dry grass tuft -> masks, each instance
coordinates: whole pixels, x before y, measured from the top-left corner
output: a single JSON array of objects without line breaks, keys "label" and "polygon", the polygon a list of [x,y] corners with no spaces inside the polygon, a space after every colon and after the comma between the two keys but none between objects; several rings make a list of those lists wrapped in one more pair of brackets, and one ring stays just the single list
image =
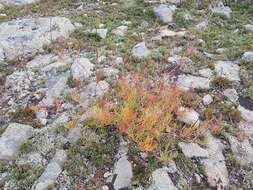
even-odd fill
[{"label": "dry grass tuft", "polygon": [[147,79],[136,74],[132,74],[130,78],[122,77],[118,82],[115,95],[110,97],[112,98],[105,97],[97,101],[95,107],[95,111],[92,117],[95,125],[102,127],[110,125],[116,125],[120,133],[125,134],[133,141],[137,144],[142,151],[152,152],[159,148],[159,143],[164,135],[171,139],[182,138],[192,140],[202,136],[206,131],[210,129],[211,124],[207,122],[203,122],[203,125],[197,126],[185,126],[176,119],[179,107],[184,106],[190,106],[190,101],[194,107],[197,102],[193,101],[195,96],[193,92],[184,92],[180,90],[178,86],[174,85],[169,86],[160,81],[156,83],[149,82]]}]

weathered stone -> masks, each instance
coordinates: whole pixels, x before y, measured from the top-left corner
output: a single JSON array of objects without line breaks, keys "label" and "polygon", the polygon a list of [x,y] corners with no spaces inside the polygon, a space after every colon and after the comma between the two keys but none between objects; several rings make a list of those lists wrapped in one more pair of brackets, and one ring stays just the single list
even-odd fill
[{"label": "weathered stone", "polygon": [[154,9],[154,11],[155,15],[159,17],[161,21],[161,22],[165,23],[169,23],[173,21],[173,16],[176,10],[176,6],[175,5],[167,6],[164,4],[159,4],[161,5],[157,5]]},{"label": "weathered stone", "polygon": [[246,62],[253,62],[253,52],[245,52],[243,55],[242,60]]},{"label": "weathered stone", "polygon": [[86,86],[84,90],[81,94],[82,97],[91,97],[102,96],[109,88],[109,84],[105,81],[99,81],[98,83],[94,82],[93,82]]},{"label": "weathered stone", "polygon": [[231,149],[234,154],[236,158],[237,162],[244,166],[253,163],[253,149],[248,139],[245,139],[241,142],[236,139],[236,137],[232,136],[228,134],[227,133],[227,137],[231,146]]},{"label": "weathered stone", "polygon": [[188,108],[180,107],[177,112],[178,119],[183,122],[190,125],[199,125],[199,115],[195,110]]},{"label": "weathered stone", "polygon": [[200,147],[198,144],[194,143],[187,143],[181,142],[180,141],[179,146],[182,150],[182,151],[186,157],[190,158],[197,157],[203,157],[205,158],[209,156],[208,151]]},{"label": "weathered stone", "polygon": [[57,76],[59,77],[54,77],[50,79],[49,78],[48,85],[46,95],[47,96],[43,99],[41,103],[47,106],[52,106],[55,100],[55,99],[59,98],[62,92],[65,88],[67,84],[67,77],[65,76]]},{"label": "weathered stone", "polygon": [[5,5],[9,6],[13,5],[11,6],[18,5],[24,5],[28,4],[35,3],[39,2],[41,0],[0,0],[0,3]]},{"label": "weathered stone", "polygon": [[62,37],[68,38],[71,32],[73,32],[75,28],[71,23],[69,19],[62,17],[41,17],[37,18],[31,18],[27,19],[15,20],[7,22],[0,24],[0,52],[3,52],[4,57],[0,57],[0,61],[2,59],[13,60],[20,56],[26,58],[34,56],[37,52],[42,51],[43,45],[47,45],[56,40],[57,38]]},{"label": "weathered stone", "polygon": [[203,99],[203,103],[206,107],[207,106],[213,102],[213,99],[211,95],[208,94],[204,96]]},{"label": "weathered stone", "polygon": [[202,89],[206,90],[210,89],[210,79],[202,77],[195,76],[191,75],[179,75],[177,81],[178,86],[184,90],[188,90],[192,88],[195,89]]},{"label": "weathered stone", "polygon": [[131,183],[131,180],[133,176],[132,166],[130,162],[128,161],[127,154],[128,149],[127,149],[126,145],[122,143],[119,151],[118,156],[120,157],[118,161],[115,164],[114,174],[118,175],[117,176],[115,180],[113,185],[114,185],[115,190],[118,190],[129,187]]},{"label": "weathered stone", "polygon": [[207,177],[207,180],[210,186],[215,187],[218,189],[224,189],[229,183],[228,172],[226,167],[225,158],[222,152],[224,147],[222,143],[218,139],[214,138],[211,134],[207,134],[207,150],[209,154],[208,158],[203,160],[203,165],[204,165]]},{"label": "weathered stone", "polygon": [[57,178],[62,171],[62,166],[64,162],[67,158],[67,154],[66,151],[62,150],[58,150],[55,155],[53,159],[51,161],[47,166],[45,170],[38,180],[36,181],[32,187],[32,190],[45,190],[53,186]]},{"label": "weathered stone", "polygon": [[145,42],[142,42],[133,47],[132,52],[133,56],[139,58],[145,58],[149,56],[150,54],[150,50],[146,47]]},{"label": "weathered stone", "polygon": [[93,29],[91,32],[91,33],[96,34],[97,34],[100,38],[105,39],[107,35],[107,31],[109,30],[106,29]]},{"label": "weathered stone", "polygon": [[231,7],[225,6],[224,5],[222,2],[217,2],[219,3],[216,3],[212,5],[209,6],[209,8],[212,12],[216,14],[226,16],[224,17],[230,18],[230,13],[231,15],[232,11],[230,8]]},{"label": "weathered stone", "polygon": [[253,33],[253,24],[246,24],[248,25],[244,25],[245,29],[249,31],[252,31]]},{"label": "weathered stone", "polygon": [[199,70],[199,75],[206,78],[212,78],[213,77],[213,73],[211,69],[207,68]]},{"label": "weathered stone", "polygon": [[207,29],[208,25],[208,20],[205,20],[201,22],[196,25],[195,27],[198,32],[203,32]]},{"label": "weathered stone", "polygon": [[238,100],[239,99],[237,91],[234,89],[227,89],[223,91],[223,95],[230,101],[234,103],[236,103]]},{"label": "weathered stone", "polygon": [[15,123],[11,123],[2,135],[0,139],[0,159],[3,160],[11,160],[15,159],[16,156],[18,151],[23,144],[24,143],[33,135],[33,129],[31,126]]},{"label": "weathered stone", "polygon": [[112,33],[118,36],[124,37],[126,34],[128,30],[128,26],[122,25],[124,26],[120,26],[113,30]]},{"label": "weathered stone", "polygon": [[150,188],[147,190],[177,190],[177,189],[173,183],[169,175],[168,174],[168,168],[164,167],[165,168],[156,169],[156,170],[152,172],[152,184]]},{"label": "weathered stone", "polygon": [[239,104],[238,109],[241,113],[242,118],[246,121],[249,122],[253,122],[253,111],[247,109],[240,105]]},{"label": "weathered stone", "polygon": [[238,81],[240,81],[239,72],[240,69],[238,65],[230,61],[218,61],[214,63],[215,70],[218,76],[221,76],[226,78],[232,81],[240,82]]},{"label": "weathered stone", "polygon": [[35,69],[43,67],[50,64],[51,63],[56,62],[58,60],[58,56],[57,56],[53,54],[48,54],[44,55],[39,55],[37,56],[32,60],[26,64],[26,67],[29,69]]},{"label": "weathered stone", "polygon": [[86,79],[90,77],[93,73],[94,68],[94,64],[93,64],[86,58],[79,58],[75,60],[71,67],[71,71],[74,79],[79,80],[81,81]]}]

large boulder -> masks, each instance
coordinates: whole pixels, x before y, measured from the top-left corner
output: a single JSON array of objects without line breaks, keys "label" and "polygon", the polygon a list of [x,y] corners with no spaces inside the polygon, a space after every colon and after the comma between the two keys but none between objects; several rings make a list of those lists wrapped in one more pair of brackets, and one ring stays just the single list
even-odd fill
[{"label": "large boulder", "polygon": [[5,59],[9,60],[13,60],[19,57],[24,57],[26,58],[34,56],[37,52],[42,51],[44,45],[47,45],[56,40],[60,37],[68,38],[71,32],[73,32],[75,29],[74,25],[71,23],[69,19],[62,17],[40,17],[38,18],[30,18],[18,20],[14,20],[0,24],[0,61]]}]

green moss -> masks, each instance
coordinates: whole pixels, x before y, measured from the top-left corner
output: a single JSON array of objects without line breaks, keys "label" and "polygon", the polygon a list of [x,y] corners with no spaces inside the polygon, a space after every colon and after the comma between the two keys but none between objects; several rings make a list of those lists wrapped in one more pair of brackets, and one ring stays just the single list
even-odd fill
[{"label": "green moss", "polygon": [[211,82],[212,86],[213,86],[220,89],[225,89],[231,87],[232,83],[230,80],[224,77],[219,76],[219,77],[214,78]]},{"label": "green moss", "polygon": [[25,190],[30,189],[32,185],[39,177],[42,173],[43,171],[43,167],[39,166],[34,167],[27,165],[23,165],[19,166],[16,166],[12,169],[11,174],[9,178],[15,181],[15,186],[20,190]]},{"label": "green moss", "polygon": [[20,155],[26,153],[27,153],[32,149],[32,145],[33,145],[32,141],[29,141],[29,140],[23,144],[20,148],[19,153]]}]

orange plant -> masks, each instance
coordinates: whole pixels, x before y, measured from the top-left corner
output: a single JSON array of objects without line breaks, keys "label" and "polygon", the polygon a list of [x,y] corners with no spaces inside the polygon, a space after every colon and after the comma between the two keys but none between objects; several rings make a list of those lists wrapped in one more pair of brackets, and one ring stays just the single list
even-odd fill
[{"label": "orange plant", "polygon": [[183,127],[183,124],[177,121],[176,117],[179,107],[187,105],[188,107],[191,101],[195,105],[193,92],[182,92],[179,87],[175,85],[165,85],[164,82],[160,81],[156,83],[149,82],[147,79],[136,74],[132,74],[129,78],[124,77],[119,80],[117,85],[116,92],[111,100],[107,98],[107,99],[97,101],[94,114],[92,116],[99,124],[101,126],[116,125],[120,133],[124,133],[139,146],[141,150],[149,152],[156,150],[159,146],[159,142],[164,135],[169,135],[169,138],[176,138],[174,137],[189,139],[194,139],[204,134],[210,127],[206,124],[202,126],[187,126]]}]

